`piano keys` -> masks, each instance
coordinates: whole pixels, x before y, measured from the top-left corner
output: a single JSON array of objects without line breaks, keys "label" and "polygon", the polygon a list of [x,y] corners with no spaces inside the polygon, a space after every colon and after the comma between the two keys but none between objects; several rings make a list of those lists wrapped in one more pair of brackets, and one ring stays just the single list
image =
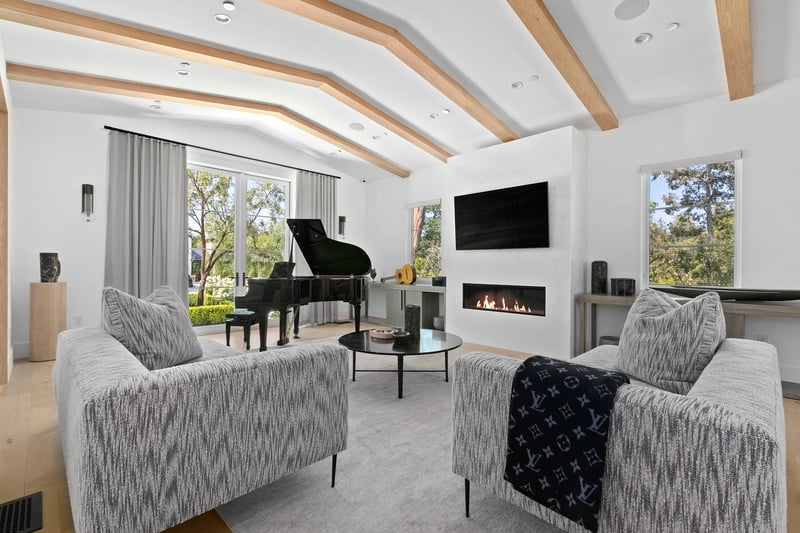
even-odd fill
[{"label": "piano keys", "polygon": [[287,224],[314,276],[289,276],[285,278],[248,278],[248,290],[245,295],[235,298],[235,307],[248,309],[260,314],[278,310],[280,317],[280,337],[277,345],[287,344],[286,325],[288,310],[294,310],[294,334],[297,339],[299,331],[299,308],[311,302],[342,301],[352,304],[355,321],[355,331],[359,331],[361,304],[366,297],[366,277],[371,268],[371,262],[365,251],[357,246],[327,238],[322,222],[318,219],[287,219]]}]

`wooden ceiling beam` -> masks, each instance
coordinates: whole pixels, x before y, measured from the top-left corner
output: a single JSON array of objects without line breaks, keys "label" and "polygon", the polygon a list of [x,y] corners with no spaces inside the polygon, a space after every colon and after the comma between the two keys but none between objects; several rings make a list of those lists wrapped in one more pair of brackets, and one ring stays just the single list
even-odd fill
[{"label": "wooden ceiling beam", "polygon": [[479,123],[503,142],[518,139],[517,134],[477,99],[405,37],[394,28],[327,0],[260,0],[264,3],[382,46],[431,84],[444,95],[465,111]]},{"label": "wooden ceiling beam", "polygon": [[535,39],[598,125],[603,131],[618,128],[618,119],[569,42],[566,38],[542,0],[508,0],[509,4]]},{"label": "wooden ceiling beam", "polygon": [[419,148],[443,162],[453,154],[379,108],[340,83],[325,75],[253,56],[172,37],[125,25],[19,0],[1,0],[0,5],[0,18],[26,25],[184,59],[313,87],[338,100]]},{"label": "wooden ceiling beam", "polygon": [[318,124],[286,108],[277,105],[204,93],[93,76],[7,63],[6,67],[8,78],[12,80],[110,94],[204,106],[276,117],[297,128],[329,143],[391,173],[401,177],[409,177],[408,171],[325,128]]},{"label": "wooden ceiling beam", "polygon": [[730,101],[731,100],[752,96],[754,91],[753,64],[750,19],[749,0],[715,0],[716,10]]}]

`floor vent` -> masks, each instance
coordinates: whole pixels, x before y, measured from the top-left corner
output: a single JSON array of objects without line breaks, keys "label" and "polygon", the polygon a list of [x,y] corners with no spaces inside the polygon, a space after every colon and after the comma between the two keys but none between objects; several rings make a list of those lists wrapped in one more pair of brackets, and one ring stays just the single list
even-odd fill
[{"label": "floor vent", "polygon": [[26,533],[36,531],[42,528],[43,524],[42,517],[42,492],[38,492],[19,499],[0,504],[0,533]]}]

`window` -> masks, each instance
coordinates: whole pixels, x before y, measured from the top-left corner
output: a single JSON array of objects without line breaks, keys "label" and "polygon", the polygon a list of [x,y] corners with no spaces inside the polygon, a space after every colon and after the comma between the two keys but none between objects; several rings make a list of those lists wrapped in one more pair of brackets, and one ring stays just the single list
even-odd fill
[{"label": "window", "polygon": [[645,172],[648,184],[648,242],[648,279],[650,284],[683,285],[707,285],[731,287],[735,285],[735,233],[737,161],[728,153],[729,159],[714,158],[714,162],[692,161],[662,169],[651,168]]},{"label": "window", "polygon": [[423,277],[441,276],[441,202],[432,202],[425,205],[419,205],[411,208],[412,229],[411,234],[411,252],[412,264],[416,270],[418,276]]},{"label": "window", "polygon": [[286,218],[288,182],[247,173],[192,164],[187,169],[188,191],[188,236],[190,244],[190,280],[189,293],[190,317],[194,325],[204,325],[224,322],[225,314],[233,309],[234,296],[241,296],[246,290],[244,278],[269,276],[275,262],[284,261],[286,249]]}]

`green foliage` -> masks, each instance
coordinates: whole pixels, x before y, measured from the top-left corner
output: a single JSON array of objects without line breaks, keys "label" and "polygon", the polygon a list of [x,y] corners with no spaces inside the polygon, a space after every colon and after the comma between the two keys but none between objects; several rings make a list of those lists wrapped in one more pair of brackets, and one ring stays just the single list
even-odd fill
[{"label": "green foliage", "polygon": [[[192,248],[200,252],[200,260],[192,262],[193,274],[200,278],[195,302],[199,306],[232,297],[234,269],[235,205],[235,183],[233,177],[224,173],[199,169],[187,168],[188,192],[189,235]],[[246,272],[249,277],[267,277],[275,262],[283,260],[285,245],[285,187],[271,182],[248,178],[246,197],[247,201],[246,230]]]},{"label": "green foliage", "polygon": [[413,251],[413,262],[418,276],[431,277],[441,275],[441,204],[433,204],[416,208],[419,216],[415,216],[416,226],[414,230],[419,239],[414,239],[416,245]]},{"label": "green foliage", "polygon": [[718,164],[701,165],[667,171],[651,175],[652,183],[662,179],[669,191],[661,199],[661,205],[650,198],[650,283],[661,284],[733,286],[734,272],[734,225],[735,173],[732,161]]},{"label": "green foliage", "polygon": [[214,305],[194,306],[189,308],[189,314],[192,325],[197,326],[217,324],[224,323],[226,318],[225,315],[233,311],[233,303],[221,305]]}]

